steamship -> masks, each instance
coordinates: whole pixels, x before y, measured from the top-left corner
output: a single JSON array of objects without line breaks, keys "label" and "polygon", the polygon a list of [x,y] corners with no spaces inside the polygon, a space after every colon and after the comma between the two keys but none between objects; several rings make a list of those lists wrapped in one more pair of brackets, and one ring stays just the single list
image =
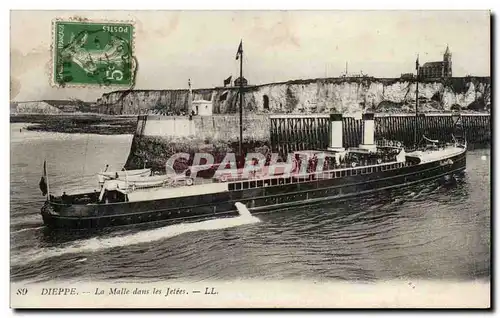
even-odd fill
[{"label": "steamship", "polygon": [[86,229],[128,225],[132,224],[163,221],[171,223],[238,215],[235,203],[241,202],[254,214],[278,209],[308,205],[328,200],[334,201],[381,191],[449,177],[463,172],[466,167],[466,141],[453,138],[453,142],[445,143],[423,137],[425,144],[417,148],[407,149],[397,142],[374,142],[374,114],[365,113],[363,117],[363,142],[358,147],[342,148],[342,114],[331,114],[329,124],[329,147],[325,150],[298,151],[293,153],[291,164],[254,166],[255,169],[240,169],[234,173],[216,175],[207,183],[200,183],[190,178],[190,168],[176,185],[163,185],[142,188],[128,185],[127,181],[119,178],[104,183],[98,192],[59,196],[49,195],[41,211],[44,223],[53,228]]},{"label": "steamship", "polygon": [[[298,151],[293,153],[291,162],[282,165],[257,163],[227,173],[223,170],[207,183],[201,183],[191,177],[193,171],[210,170],[211,166],[193,167],[169,181],[157,176],[140,178],[144,170],[136,171],[134,176],[119,172],[102,174],[101,190],[90,193],[66,195],[55,197],[50,194],[45,163],[40,188],[48,197],[41,210],[43,221],[48,226],[54,228],[89,229],[152,222],[180,222],[237,215],[241,203],[254,214],[267,211],[313,204],[329,200],[334,201],[434,180],[462,173],[466,167],[466,141],[453,138],[453,142],[446,143],[424,137],[425,145],[408,149],[398,142],[375,142],[374,135],[375,122],[373,113],[364,113],[363,118],[363,140],[359,147],[343,148],[343,122],[341,114],[331,114],[329,124],[329,147],[325,150]],[[242,138],[243,80],[239,80],[240,154]],[[243,47],[241,41],[235,58],[240,60],[240,78],[243,79]],[[418,80],[416,86],[416,116],[418,109]]]}]

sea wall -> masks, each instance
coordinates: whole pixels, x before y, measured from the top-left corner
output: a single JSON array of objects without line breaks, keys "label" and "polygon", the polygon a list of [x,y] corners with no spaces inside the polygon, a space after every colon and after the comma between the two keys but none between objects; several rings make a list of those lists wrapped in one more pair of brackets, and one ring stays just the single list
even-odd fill
[{"label": "sea wall", "polygon": [[[237,141],[239,137],[239,116],[229,115],[195,116],[191,118],[184,116],[165,116],[152,115],[148,116],[140,116],[138,127],[142,129],[136,133],[143,136],[181,138],[187,138],[201,140],[216,140]],[[269,116],[264,114],[259,115],[244,116],[243,120],[243,133],[245,139],[254,140],[268,140],[270,135],[270,125]]]},{"label": "sea wall", "polygon": [[[181,117],[141,115],[138,120],[137,128],[126,165],[127,170],[145,166],[158,170],[164,169],[166,161],[175,153],[189,153],[192,160],[197,152],[210,153],[219,163],[228,152],[238,153],[239,117],[232,115],[217,115],[205,117],[195,117],[191,120]],[[253,115],[244,118],[243,153],[254,152],[265,154],[277,152],[284,156],[295,150],[316,149],[326,149],[328,145],[329,127],[329,115]],[[425,135],[429,138],[444,141],[451,141],[452,135],[465,136],[470,143],[488,144],[491,139],[491,123],[489,114],[462,114],[461,118],[451,114],[420,114],[416,121],[414,115],[406,114],[389,115],[385,114],[375,114],[375,139],[397,140],[408,146],[413,145],[415,136],[420,139]],[[343,147],[357,147],[362,141],[363,121],[359,118],[348,116],[343,119]]]},{"label": "sea wall", "polygon": [[[244,113],[329,113],[333,111],[345,113],[352,113],[369,110],[377,112],[410,112],[414,109],[416,85],[415,81],[396,78],[383,78],[360,77],[356,78],[329,78],[300,80],[245,87]],[[491,77],[462,77],[445,79],[427,80],[419,82],[419,99],[421,111],[445,111],[456,108],[482,111],[489,110],[491,103]],[[147,90],[117,91],[105,94],[96,102],[100,112],[111,114],[179,114],[188,110],[188,89],[178,90]],[[218,114],[236,113],[238,109],[238,88],[232,87],[227,88],[220,87],[212,89],[193,89],[193,98],[213,101],[213,113]]]},{"label": "sea wall", "polygon": [[[145,165],[156,170],[164,169],[166,161],[175,153],[188,153],[193,157],[195,153],[200,152],[213,154],[215,160],[221,161],[228,152],[237,153],[239,144],[239,116],[231,115],[195,116],[190,119],[185,116],[174,116],[142,115],[138,118],[137,128],[132,142],[131,149],[126,165],[126,169],[134,169]],[[265,153],[270,150],[270,122],[269,115],[263,114],[256,114],[243,117],[243,151]]]}]

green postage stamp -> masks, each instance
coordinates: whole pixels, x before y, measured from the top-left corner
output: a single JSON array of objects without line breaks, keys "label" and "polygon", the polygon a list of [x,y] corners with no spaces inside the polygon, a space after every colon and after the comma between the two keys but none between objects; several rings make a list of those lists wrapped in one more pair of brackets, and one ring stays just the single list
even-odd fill
[{"label": "green postage stamp", "polygon": [[123,86],[133,86],[135,80],[136,60],[133,54],[134,27],[133,23],[78,21],[63,21],[55,20],[53,24],[53,70],[51,75],[54,86],[108,86],[114,85]]}]

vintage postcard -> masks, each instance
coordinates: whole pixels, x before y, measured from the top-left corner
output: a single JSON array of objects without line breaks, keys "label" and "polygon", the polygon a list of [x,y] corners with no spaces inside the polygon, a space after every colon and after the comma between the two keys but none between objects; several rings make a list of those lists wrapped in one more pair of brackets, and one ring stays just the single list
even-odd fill
[{"label": "vintage postcard", "polygon": [[10,11],[10,301],[13,308],[490,308],[491,250],[491,66],[490,11]]}]

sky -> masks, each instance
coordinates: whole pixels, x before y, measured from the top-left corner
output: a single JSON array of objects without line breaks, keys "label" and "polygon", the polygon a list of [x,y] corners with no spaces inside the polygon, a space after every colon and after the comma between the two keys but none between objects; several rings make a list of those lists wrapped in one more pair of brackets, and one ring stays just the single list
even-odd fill
[{"label": "sky", "polygon": [[340,76],[345,70],[347,61],[349,73],[362,73],[377,77],[398,77],[403,73],[414,72],[417,53],[422,64],[429,61],[440,61],[447,45],[452,52],[453,76],[490,76],[490,16],[488,11],[70,11],[11,11],[10,48],[10,68],[11,100],[17,101],[78,98],[87,101],[94,101],[103,94],[118,88],[56,88],[50,86],[52,27],[52,21],[56,18],[84,17],[93,20],[133,20],[135,25],[134,52],[139,64],[135,89],[172,89],[187,88],[188,78],[194,88],[208,88],[222,85],[224,79],[232,74],[234,80],[239,74],[239,63],[235,58],[239,42],[243,39],[244,59],[243,71],[250,84],[260,84],[297,79]]}]

